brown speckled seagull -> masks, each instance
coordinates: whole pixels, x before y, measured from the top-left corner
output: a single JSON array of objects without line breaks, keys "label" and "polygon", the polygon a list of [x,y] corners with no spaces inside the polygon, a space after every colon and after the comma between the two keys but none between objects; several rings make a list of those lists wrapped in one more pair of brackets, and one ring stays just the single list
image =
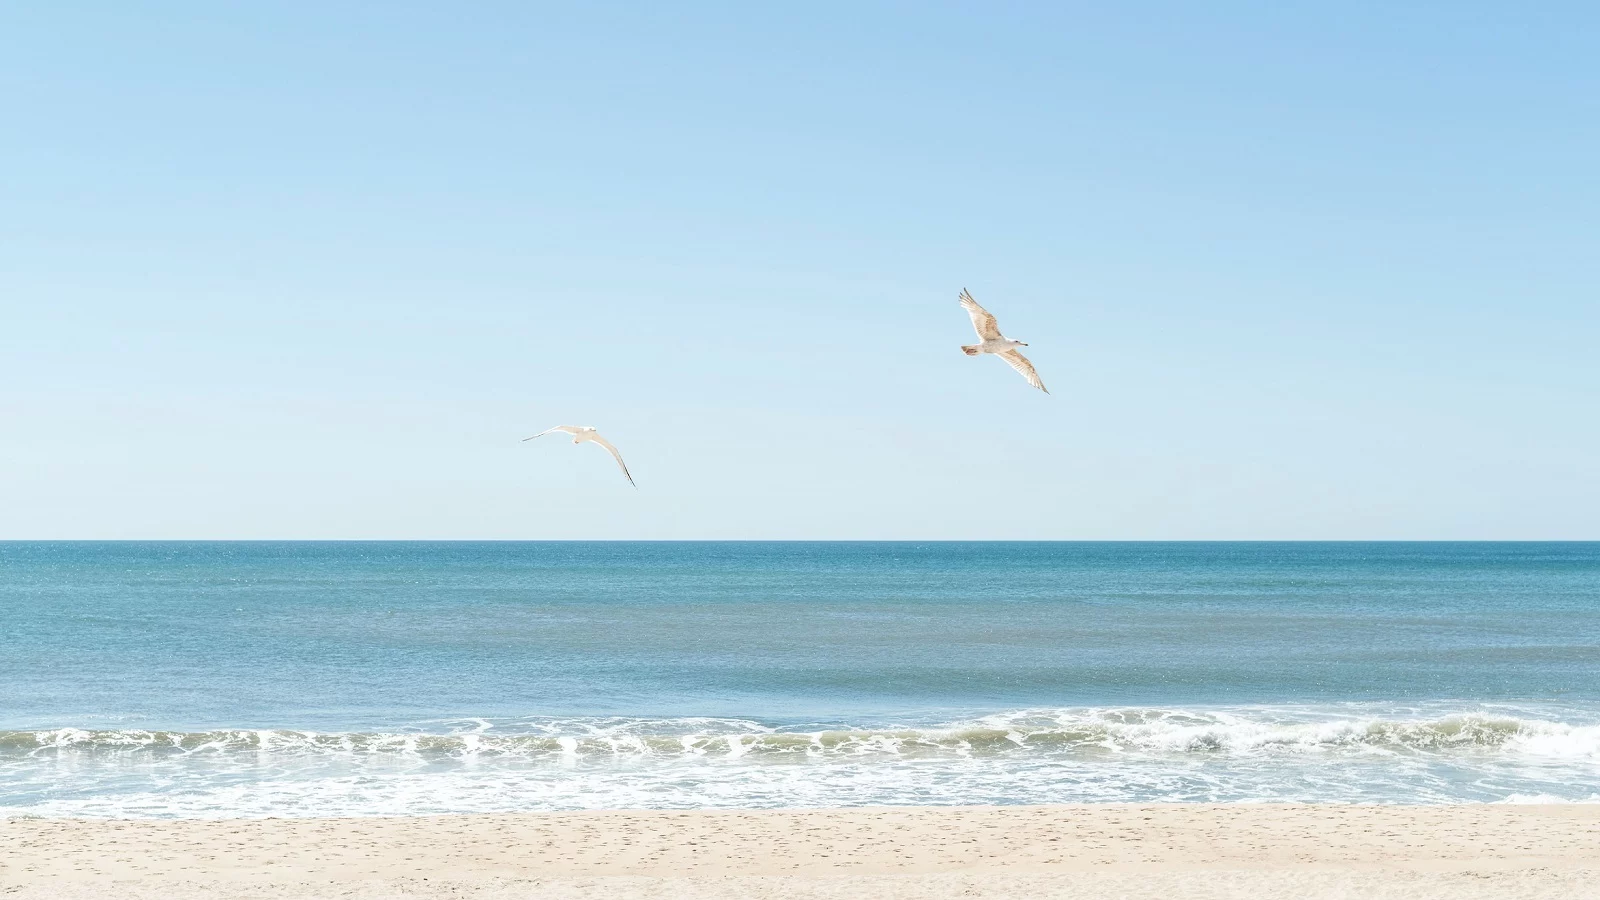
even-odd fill
[{"label": "brown speckled seagull", "polygon": [[963,289],[959,297],[960,304],[968,313],[981,343],[974,345],[962,345],[961,350],[968,356],[987,354],[997,355],[1026,379],[1030,385],[1048,393],[1032,363],[1015,348],[1028,346],[1028,343],[1007,339],[1000,333],[996,318],[975,301],[967,290]]}]

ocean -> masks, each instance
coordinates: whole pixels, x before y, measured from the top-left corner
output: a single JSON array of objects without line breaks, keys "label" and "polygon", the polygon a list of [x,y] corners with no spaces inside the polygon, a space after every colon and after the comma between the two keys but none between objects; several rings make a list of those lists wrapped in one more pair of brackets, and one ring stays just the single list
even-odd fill
[{"label": "ocean", "polygon": [[349,816],[624,808],[754,808],[874,805],[1292,801],[1337,803],[1600,802],[1600,543],[1572,543],[50,542],[0,542],[0,815],[172,817]]}]

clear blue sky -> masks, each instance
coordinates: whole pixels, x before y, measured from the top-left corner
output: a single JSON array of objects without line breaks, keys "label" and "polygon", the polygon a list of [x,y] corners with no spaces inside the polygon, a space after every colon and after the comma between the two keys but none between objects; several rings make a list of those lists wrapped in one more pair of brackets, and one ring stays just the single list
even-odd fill
[{"label": "clear blue sky", "polygon": [[[1600,9],[1589,3],[787,4],[88,3],[7,4],[0,29],[0,538],[1600,538]],[[960,355],[972,332],[954,297],[966,285],[1023,341],[1053,394],[1035,392],[998,360]],[[557,423],[596,424],[622,448],[640,486],[632,490],[599,448],[521,438]]]}]

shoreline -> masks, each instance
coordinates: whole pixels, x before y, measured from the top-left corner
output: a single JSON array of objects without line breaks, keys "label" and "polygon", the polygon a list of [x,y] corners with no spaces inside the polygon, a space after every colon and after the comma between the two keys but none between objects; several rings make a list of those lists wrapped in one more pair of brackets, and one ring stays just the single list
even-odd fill
[{"label": "shoreline", "polygon": [[1238,804],[1070,805],[1066,806],[918,807],[735,811],[612,811],[377,818],[172,820],[0,818],[0,897],[63,900],[116,893],[125,898],[320,897],[695,897],[999,897],[1232,897],[1253,893],[1301,897],[1593,897],[1600,880],[1600,804],[1396,806]]}]

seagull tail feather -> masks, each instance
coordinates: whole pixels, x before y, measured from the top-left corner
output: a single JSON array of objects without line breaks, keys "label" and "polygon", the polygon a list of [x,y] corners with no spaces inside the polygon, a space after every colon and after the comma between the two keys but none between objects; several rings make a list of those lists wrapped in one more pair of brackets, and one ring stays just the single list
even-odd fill
[{"label": "seagull tail feather", "polygon": [[979,355],[981,345],[963,345],[959,348],[968,356],[974,356]]}]

